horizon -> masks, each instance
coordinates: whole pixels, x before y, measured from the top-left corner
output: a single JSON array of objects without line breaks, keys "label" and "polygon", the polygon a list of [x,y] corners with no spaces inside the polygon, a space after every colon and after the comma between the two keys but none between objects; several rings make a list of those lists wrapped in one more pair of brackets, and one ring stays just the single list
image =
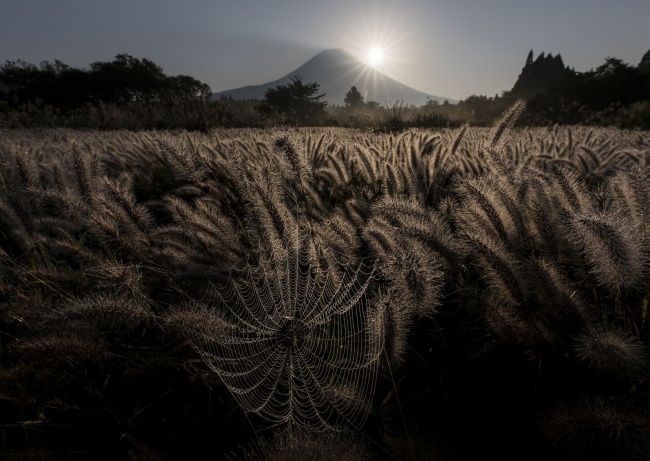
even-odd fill
[{"label": "horizon", "polygon": [[292,0],[284,0],[271,5],[257,1],[196,1],[179,5],[169,0],[142,0],[136,3],[118,0],[109,4],[93,5],[77,0],[48,4],[32,0],[5,0],[0,21],[0,62],[20,60],[32,63],[58,60],[73,67],[84,68],[97,61],[110,61],[121,52],[156,62],[169,75],[189,75],[209,85],[214,93],[252,85],[258,85],[277,80],[327,49],[343,49],[363,61],[372,50],[381,57],[374,65],[383,74],[418,91],[455,100],[465,99],[473,94],[491,96],[511,89],[524,64],[528,52],[561,54],[565,64],[581,72],[596,68],[610,56],[636,66],[650,46],[650,34],[645,23],[650,14],[650,1],[628,0],[625,5],[583,0],[542,2],[503,0],[489,3],[440,1],[435,2],[413,1],[398,5],[386,0],[349,2],[334,0],[326,5],[308,5]]}]

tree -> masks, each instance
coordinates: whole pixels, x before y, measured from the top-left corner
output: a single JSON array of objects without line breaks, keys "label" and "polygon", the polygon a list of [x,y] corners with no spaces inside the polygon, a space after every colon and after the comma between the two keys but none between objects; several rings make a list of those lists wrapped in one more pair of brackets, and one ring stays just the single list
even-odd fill
[{"label": "tree", "polygon": [[530,99],[539,93],[543,93],[547,90],[549,85],[566,77],[571,72],[564,64],[560,54],[554,56],[550,53],[547,55],[542,51],[534,61],[532,49],[528,55],[524,66],[509,95],[515,98],[524,97],[522,98]]},{"label": "tree", "polygon": [[300,125],[307,125],[311,123],[317,122],[325,117],[325,108],[328,102],[319,100],[326,94],[318,94],[320,85],[317,82],[303,83],[301,76],[296,75],[291,78],[291,83],[268,89],[265,93],[265,98],[257,108],[258,112],[267,116],[278,115],[284,118],[286,123]]},{"label": "tree", "polygon": [[635,69],[630,65],[621,60],[621,59],[609,57],[605,59],[605,63],[600,66],[596,69],[595,74],[598,77],[611,77],[611,76],[632,74],[635,73]]},{"label": "tree", "polygon": [[179,75],[174,77],[168,77],[166,86],[168,91],[173,95],[180,98],[206,100],[211,96],[211,89],[208,85],[197,80],[192,77],[184,75]]},{"label": "tree", "polygon": [[157,101],[165,87],[167,78],[160,66],[147,59],[139,59],[127,54],[118,54],[113,62],[95,62],[90,65],[90,70],[94,84],[97,85],[94,92],[99,100],[110,103],[122,104],[131,102],[146,103]]},{"label": "tree", "polygon": [[344,101],[347,107],[359,107],[364,105],[363,97],[357,89],[356,86],[352,86],[350,90],[346,94]]},{"label": "tree", "polygon": [[533,50],[531,49],[526,60],[525,67],[530,67],[533,63],[534,56],[533,54]]},{"label": "tree", "polygon": [[79,108],[89,99],[90,89],[88,78],[88,73],[71,67],[57,60],[53,62],[43,61],[38,66],[20,61],[6,61],[0,68],[0,79],[4,84],[5,90],[0,92],[0,99],[5,100],[10,107],[17,107],[29,103],[41,105],[47,105],[65,110]]},{"label": "tree", "polygon": [[650,73],[650,50],[646,52],[642,58],[641,62],[638,64],[637,68],[640,72],[645,73]]}]

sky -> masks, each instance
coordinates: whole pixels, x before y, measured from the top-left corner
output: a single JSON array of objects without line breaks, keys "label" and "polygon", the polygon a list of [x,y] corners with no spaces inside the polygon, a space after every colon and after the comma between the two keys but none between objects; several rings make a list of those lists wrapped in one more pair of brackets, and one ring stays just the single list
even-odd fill
[{"label": "sky", "polygon": [[94,61],[109,61],[121,53],[152,60],[169,75],[189,75],[209,85],[214,92],[269,82],[288,74],[324,49],[343,48],[364,60],[372,47],[381,47],[384,57],[377,69],[398,81],[428,94],[462,100],[473,94],[492,96],[512,87],[530,51],[561,54],[566,64],[581,72],[596,68],[608,57],[614,57],[636,66],[650,46],[650,0],[323,0],[315,2],[304,0],[56,0],[0,0],[0,62],[20,59],[34,64],[57,59],[73,67],[86,68]]}]

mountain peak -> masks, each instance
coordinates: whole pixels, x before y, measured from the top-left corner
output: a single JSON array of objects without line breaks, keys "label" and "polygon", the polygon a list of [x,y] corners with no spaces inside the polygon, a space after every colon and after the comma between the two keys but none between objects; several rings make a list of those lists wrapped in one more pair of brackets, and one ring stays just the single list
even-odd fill
[{"label": "mountain peak", "polygon": [[277,80],[260,85],[249,86],[212,94],[215,99],[223,96],[235,99],[263,99],[266,90],[281,85],[285,85],[291,82],[291,77],[298,75],[306,82],[317,82],[320,86],[320,93],[325,93],[324,99],[331,105],[343,105],[345,96],[352,86],[356,86],[366,101],[375,101],[381,104],[401,101],[407,104],[422,105],[426,103],[427,99],[442,101],[446,99],[452,102],[450,98],[429,95],[402,84],[371,67],[342,48],[335,48],[321,51],[298,68]]},{"label": "mountain peak", "polygon": [[348,56],[352,56],[348,51],[342,48],[334,48],[330,49],[327,49],[323,50],[316,55],[314,56],[317,57],[323,55],[335,55]]},{"label": "mountain peak", "polygon": [[306,62],[296,70],[303,69],[301,68],[316,66],[324,69],[330,66],[338,66],[351,64],[358,60],[350,53],[340,47],[335,49],[327,49],[318,53]]},{"label": "mountain peak", "polygon": [[345,49],[341,48],[334,48],[328,49],[323,50],[318,53],[310,59],[325,58],[351,59],[355,59],[353,55]]}]

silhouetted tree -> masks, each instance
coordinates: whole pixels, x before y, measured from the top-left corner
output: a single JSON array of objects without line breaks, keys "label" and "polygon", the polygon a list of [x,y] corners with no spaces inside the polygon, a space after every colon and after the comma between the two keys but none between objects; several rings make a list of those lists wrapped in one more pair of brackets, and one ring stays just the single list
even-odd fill
[{"label": "silhouetted tree", "polygon": [[537,94],[545,91],[548,85],[565,77],[569,71],[564,64],[560,54],[553,56],[550,52],[547,56],[543,51],[533,62],[533,53],[531,49],[527,57],[525,65],[522,70],[509,95],[517,98],[521,97],[528,98],[532,98]]},{"label": "silhouetted tree", "polygon": [[[564,77],[549,84],[544,91],[536,94],[530,101],[528,112],[533,118],[538,115],[547,123],[612,123],[613,115],[635,103],[650,100],[650,74],[643,73],[640,68],[628,64],[619,59],[610,57],[598,68],[585,72],[577,72],[567,69]],[[630,126],[645,126],[644,115],[627,122]]]},{"label": "silhouetted tree", "polygon": [[77,109],[89,103],[101,103],[121,105],[129,103],[151,103],[176,99],[207,99],[211,93],[209,86],[191,77],[182,75],[171,77],[166,76],[160,67],[147,59],[138,59],[126,54],[119,54],[113,61],[92,63],[89,70],[73,68],[57,60],[53,62],[45,61],[38,66],[22,61],[6,61],[0,68],[0,79],[3,83],[0,99],[5,101],[10,107],[18,107],[25,104],[38,102],[58,109],[71,110]]},{"label": "silhouetted tree", "polygon": [[182,75],[167,78],[166,92],[170,93],[174,96],[189,99],[198,99],[205,100],[211,96],[211,89],[208,85],[201,82],[190,76]]},{"label": "silhouetted tree", "polygon": [[650,85],[647,78],[642,75],[636,68],[616,58],[606,58],[605,62],[595,70],[583,73],[565,82],[559,89],[565,101],[576,101],[595,110],[602,110],[615,103],[625,105],[642,100],[650,99]]},{"label": "silhouetted tree", "polygon": [[50,62],[44,61],[38,66],[20,60],[16,61],[6,61],[0,68],[0,79],[4,82],[6,89],[0,96],[10,107],[16,107],[29,103],[45,104],[64,109],[75,108],[88,99],[89,92],[88,83],[84,75],[80,75],[81,70],[73,69],[59,61]]},{"label": "silhouetted tree", "polygon": [[357,89],[356,86],[352,86],[350,90],[346,94],[344,101],[347,107],[361,107],[364,103],[363,97]]},{"label": "silhouetted tree", "polygon": [[488,125],[511,104],[511,98],[507,97],[503,98],[497,97],[492,98],[484,95],[470,95],[467,99],[459,101],[457,105],[457,109],[459,113],[476,125]]},{"label": "silhouetted tree", "polygon": [[145,59],[140,60],[127,54],[117,54],[115,61],[91,63],[90,67],[95,87],[95,93],[99,99],[105,102],[114,103],[140,102],[144,103],[156,101],[165,87],[166,77],[162,69],[152,61]]},{"label": "silhouetted tree", "polygon": [[638,70],[643,73],[650,73],[650,49],[649,51],[645,53],[637,67]]},{"label": "silhouetted tree", "polygon": [[265,98],[257,108],[259,113],[267,116],[278,115],[284,118],[285,122],[298,125],[305,125],[317,122],[323,119],[326,115],[324,110],[327,105],[327,101],[320,101],[326,94],[318,94],[320,85],[317,82],[303,83],[301,76],[296,75],[291,78],[291,83],[268,89],[265,93]]},{"label": "silhouetted tree", "polygon": [[533,50],[531,49],[526,60],[525,67],[528,67],[532,65],[533,63],[534,56],[533,54]]}]

